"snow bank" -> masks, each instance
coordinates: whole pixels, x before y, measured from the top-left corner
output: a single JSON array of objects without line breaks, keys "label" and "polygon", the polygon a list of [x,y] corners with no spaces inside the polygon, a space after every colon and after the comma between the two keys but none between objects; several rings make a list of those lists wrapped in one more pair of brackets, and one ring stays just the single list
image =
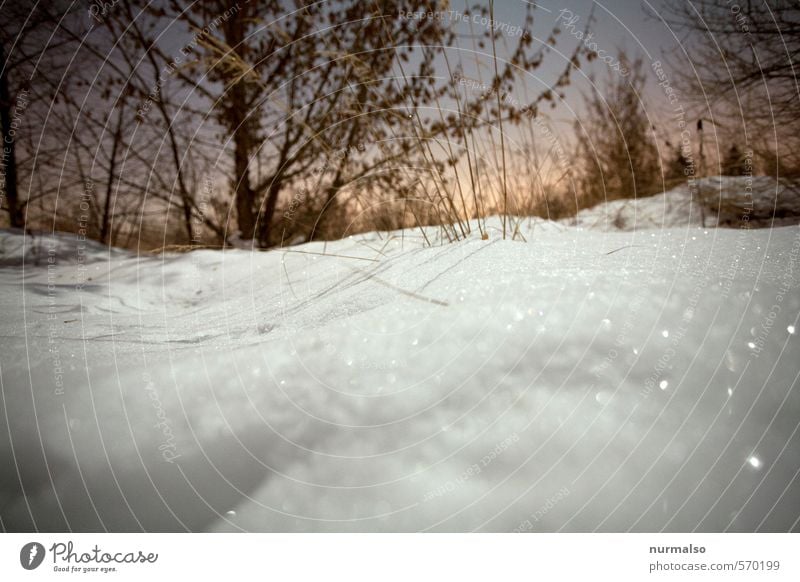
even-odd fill
[{"label": "snow bank", "polygon": [[610,231],[619,230],[630,231],[640,229],[726,226],[739,228],[744,222],[756,226],[779,226],[796,224],[800,215],[800,188],[765,176],[747,177],[716,176],[697,180],[693,193],[686,183],[659,195],[640,198],[614,200],[580,211],[576,217],[565,222],[584,228]]},{"label": "snow bank", "polygon": [[0,231],[0,266],[21,266],[26,264],[30,266],[37,266],[57,262],[61,264],[68,264],[91,263],[122,256],[121,251],[107,247],[95,241],[79,238],[77,234],[56,233],[26,232],[21,229],[6,229]]},{"label": "snow bank", "polygon": [[525,220],[521,228],[527,242],[502,240],[493,222],[489,239],[426,247],[418,231],[364,235],[332,243],[313,243],[266,253],[206,251],[157,257],[118,254],[81,272],[68,256],[51,267],[3,268],[0,372],[3,412],[0,416],[0,518],[7,529],[283,531],[456,531],[797,530],[800,458],[797,319],[800,228],[753,230],[681,228],[607,232]]}]

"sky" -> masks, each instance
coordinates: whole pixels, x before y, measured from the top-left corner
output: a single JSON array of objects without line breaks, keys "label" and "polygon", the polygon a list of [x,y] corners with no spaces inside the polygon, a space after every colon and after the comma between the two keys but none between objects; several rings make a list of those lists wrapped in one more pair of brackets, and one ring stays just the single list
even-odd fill
[{"label": "sky", "polygon": [[[580,43],[577,33],[583,31],[590,14],[594,12],[594,22],[589,29],[599,50],[603,50],[610,56],[616,56],[622,49],[631,56],[642,56],[648,73],[648,83],[644,97],[654,109],[654,115],[661,112],[664,99],[656,76],[651,67],[652,63],[658,61],[668,61],[680,52],[680,40],[685,34],[681,31],[671,29],[662,19],[666,3],[661,0],[621,0],[600,2],[591,0],[544,0],[536,3],[536,25],[534,34],[544,37],[556,23],[562,31],[557,38],[556,50],[542,68],[542,74],[548,68],[560,71],[574,47]],[[574,73],[571,88],[566,94],[566,102],[553,113],[552,117],[570,125],[575,115],[569,109],[580,111],[582,100],[579,95],[593,89],[590,78],[594,77],[601,91],[604,83],[616,70],[597,60],[590,64],[583,63],[580,71]],[[532,3],[525,0],[500,0],[495,5],[496,19],[513,23],[522,21],[526,5]],[[458,5],[458,0],[454,0],[454,7]]]},{"label": "sky", "polygon": [[[662,147],[666,142],[677,143],[680,131],[676,123],[665,120],[674,106],[668,102],[652,64],[662,61],[664,73],[674,81],[669,62],[680,62],[680,40],[684,32],[671,30],[661,18],[666,6],[663,0],[623,0],[599,2],[588,0],[543,0],[535,4],[532,51],[549,37],[555,25],[560,29],[553,51],[546,56],[541,67],[518,78],[510,94],[522,106],[554,83],[567,64],[576,47],[584,41],[583,33],[591,14],[594,20],[588,30],[591,35],[592,48],[608,59],[606,63],[598,59],[589,64],[582,58],[580,70],[573,71],[563,99],[557,99],[552,107],[541,108],[539,115],[550,128],[568,156],[577,138],[574,129],[576,121],[585,120],[584,96],[593,92],[605,93],[607,82],[626,76],[624,66],[617,58],[622,50],[631,58],[641,57],[647,80],[642,97]],[[454,49],[456,63],[462,65],[464,75],[486,84],[491,82],[492,71],[491,44],[479,50],[468,37],[471,19],[476,34],[482,31],[473,18],[450,16],[459,34],[458,43],[461,51]],[[527,0],[498,0],[495,5],[495,20],[502,34],[498,35],[498,57],[507,56],[516,45],[524,20],[526,9],[532,3]],[[450,10],[461,15],[474,0],[452,0]],[[505,127],[506,137],[509,148],[522,147],[515,144],[516,128]],[[481,73],[476,65],[473,51],[483,52]],[[470,81],[472,89],[483,86],[479,83]],[[556,176],[560,173],[554,169],[548,175]],[[694,126],[694,119],[687,119],[687,124]],[[447,75],[442,66],[439,74]],[[488,0],[480,4],[489,6]]]},{"label": "sky", "polygon": [[[533,96],[551,84],[564,68],[575,47],[580,43],[577,33],[582,32],[590,15],[594,12],[594,22],[589,29],[598,50],[604,51],[615,60],[620,50],[625,50],[630,56],[643,55],[648,74],[648,84],[645,96],[657,116],[665,100],[650,63],[663,60],[679,46],[672,31],[655,16],[648,16],[647,11],[656,15],[663,12],[666,0],[622,0],[597,2],[592,0],[544,0],[535,3],[528,0],[497,0],[495,4],[495,19],[506,33],[499,35],[498,42],[507,42],[506,47],[513,47],[519,38],[508,30],[523,26],[526,7],[535,6],[533,36],[543,42],[556,24],[562,28],[554,50],[545,60],[541,68],[515,86],[513,96],[522,103],[526,101],[526,94]],[[582,110],[582,94],[596,90],[591,81],[596,79],[600,92],[613,69],[600,61],[591,64],[583,62],[580,70],[573,73],[571,86],[566,90],[564,101],[555,109],[548,112],[548,117],[570,135],[574,120]],[[471,29],[466,17],[461,20],[451,18],[460,33],[461,58],[467,61],[464,67],[465,74],[470,75],[470,60],[474,60],[471,41],[463,37]],[[488,7],[490,0],[451,0],[449,10],[462,14],[475,2]],[[167,41],[178,46],[185,41],[180,35],[169,35]],[[485,46],[483,61],[488,68],[491,48]],[[442,62],[437,73],[444,79],[447,74]],[[449,52],[451,58],[458,60],[458,49]],[[505,47],[498,45],[498,54],[502,58]],[[486,83],[490,78],[487,70],[481,78]],[[480,25],[473,28],[476,34],[482,32]]]},{"label": "sky", "polygon": [[[592,13],[593,22],[589,29],[592,36],[593,48],[608,56],[609,64],[597,60],[592,63],[582,62],[580,70],[574,71],[563,100],[556,100],[555,108],[542,111],[542,116],[566,151],[571,151],[575,137],[574,126],[584,113],[583,96],[594,91],[604,92],[605,83],[619,73],[618,53],[623,50],[631,57],[643,56],[648,82],[644,96],[648,110],[663,139],[675,140],[677,128],[660,123],[667,109],[667,102],[650,65],[657,61],[665,61],[678,45],[674,33],[656,16],[664,11],[666,0],[622,0],[597,2],[592,0],[543,0],[535,4],[527,0],[497,0],[495,4],[495,19],[502,33],[498,40],[498,56],[505,57],[518,40],[519,33],[514,33],[515,27],[523,27],[526,9],[534,5],[534,26],[530,32],[537,41],[529,50],[536,50],[539,43],[546,40],[556,25],[561,29],[554,49],[545,59],[541,67],[517,80],[511,95],[523,105],[554,83],[567,64],[576,46],[582,43],[581,36]],[[487,84],[491,78],[491,46],[477,49],[466,35],[470,30],[469,18],[450,18],[459,33],[458,46],[447,52],[456,66],[461,58],[464,74],[478,76]],[[187,41],[176,28],[173,33],[165,35],[167,52],[174,52]],[[463,14],[477,0],[450,0],[450,14]],[[476,73],[474,50],[481,53],[484,74]],[[445,82],[448,73],[442,60],[435,73]],[[506,127],[511,148],[514,148],[514,127]],[[472,25],[476,35],[485,32],[485,26]],[[429,114],[436,116],[435,103],[431,103]],[[479,0],[480,4],[488,7],[490,0]]]}]

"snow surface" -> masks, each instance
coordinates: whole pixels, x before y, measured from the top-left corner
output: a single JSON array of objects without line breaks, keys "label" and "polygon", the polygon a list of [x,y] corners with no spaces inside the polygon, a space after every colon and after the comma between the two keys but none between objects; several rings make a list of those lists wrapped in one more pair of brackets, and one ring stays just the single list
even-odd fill
[{"label": "snow surface", "polygon": [[273,252],[209,251],[154,256],[115,252],[64,234],[38,239],[38,266],[30,261],[29,235],[2,233],[0,352],[0,519],[7,530],[426,531],[797,531],[800,506],[799,282],[800,228],[706,229],[690,226],[611,231],[524,219],[520,228],[527,242],[503,240],[494,218],[488,238],[441,244],[436,228],[426,230],[434,245],[426,246],[419,230],[361,235],[332,243],[316,242]]},{"label": "snow surface", "polygon": [[692,188],[685,184],[663,193],[651,197],[618,199],[582,210],[569,222],[579,227],[611,231],[624,230],[628,231],[655,228],[684,228],[694,226],[728,226],[739,227],[743,221],[763,227],[797,224],[800,213],[800,188],[796,183],[779,182],[769,176],[738,177],[726,176],[714,176],[697,180]]}]

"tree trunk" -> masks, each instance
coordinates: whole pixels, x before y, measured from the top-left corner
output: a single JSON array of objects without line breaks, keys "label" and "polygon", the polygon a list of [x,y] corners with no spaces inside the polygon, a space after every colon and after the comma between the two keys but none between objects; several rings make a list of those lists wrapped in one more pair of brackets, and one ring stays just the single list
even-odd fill
[{"label": "tree trunk", "polygon": [[173,160],[175,167],[179,193],[181,198],[184,224],[187,234],[188,239],[190,243],[199,242],[199,233],[193,232],[192,215],[192,196],[186,184],[184,176],[184,170],[181,158],[173,124],[166,111],[163,101],[160,101],[159,106],[161,110],[163,118],[167,128]]},{"label": "tree trunk", "polygon": [[0,124],[2,128],[2,162],[4,173],[4,191],[9,214],[10,226],[24,228],[24,217],[18,192],[16,160],[15,155],[15,140],[12,134],[12,103],[9,88],[5,47],[0,44],[0,63],[4,64],[0,73]]},{"label": "tree trunk", "polygon": [[123,105],[120,105],[115,131],[113,137],[112,150],[110,156],[110,162],[109,173],[106,186],[106,195],[101,226],[100,241],[109,246],[111,242],[110,238],[112,217],[111,208],[113,197],[113,191],[117,160],[118,150],[122,136],[123,112]]},{"label": "tree trunk", "polygon": [[249,176],[249,165],[251,142],[246,128],[242,127],[234,135],[235,149],[234,153],[235,163],[235,192],[238,227],[243,239],[253,239],[255,235],[256,224],[255,211],[255,199]]},{"label": "tree trunk", "polygon": [[259,242],[261,247],[270,247],[270,242],[272,220],[274,216],[280,191],[282,187],[281,179],[275,178],[268,190],[265,204],[264,211],[259,218],[261,220]]},{"label": "tree trunk", "polygon": [[[247,81],[240,77],[229,91],[230,101],[225,111],[225,121],[234,141],[234,181],[238,227],[242,239],[250,240],[256,237],[256,196],[250,180],[249,163],[255,144],[253,122],[248,116],[249,107]],[[229,47],[233,47],[243,63],[247,61],[247,44],[244,40],[246,32],[246,19],[249,15],[249,11],[238,11],[224,26],[225,39]]]}]

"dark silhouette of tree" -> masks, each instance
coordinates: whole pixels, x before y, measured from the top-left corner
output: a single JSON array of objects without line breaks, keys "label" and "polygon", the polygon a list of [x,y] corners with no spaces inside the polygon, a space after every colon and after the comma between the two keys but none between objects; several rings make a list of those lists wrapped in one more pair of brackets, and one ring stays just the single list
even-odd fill
[{"label": "dark silhouette of tree", "polygon": [[667,184],[671,186],[675,184],[685,182],[693,170],[693,166],[689,156],[680,145],[676,146],[671,146],[671,144],[667,144],[671,149],[673,156],[666,161],[665,176]]},{"label": "dark silhouette of tree", "polygon": [[[555,81],[523,105],[504,100],[520,76],[541,66],[555,42],[556,31],[535,47],[530,33],[505,38],[490,26],[478,26],[473,37],[487,56],[490,45],[503,48],[505,59],[475,64],[479,75],[491,70],[484,95],[458,84],[462,58],[452,23],[440,16],[407,17],[451,10],[448,2],[413,1],[401,7],[387,0],[342,0],[311,4],[299,1],[229,3],[221,1],[133,0],[80,7],[66,2],[41,3],[25,0],[4,11],[0,48],[7,51],[0,90],[0,116],[5,137],[12,132],[20,93],[27,90],[39,115],[27,114],[4,164],[4,205],[14,225],[23,225],[32,200],[39,202],[28,224],[51,220],[51,227],[82,231],[109,244],[124,244],[148,229],[160,229],[163,242],[199,242],[198,232],[210,233],[217,244],[238,238],[265,247],[283,243],[287,236],[304,240],[338,235],[365,208],[384,208],[373,224],[389,229],[418,224],[440,223],[451,240],[469,231],[469,217],[486,209],[483,177],[478,173],[475,130],[522,123],[561,93],[584,50],[579,45]],[[465,8],[460,21],[473,22],[472,15],[490,18],[490,3]],[[528,4],[524,22],[516,23],[524,31],[533,28],[533,7]],[[458,160],[469,157],[467,179]],[[17,183],[30,184],[29,192],[19,194]],[[357,228],[371,228],[363,218]]]},{"label": "dark silhouette of tree", "polygon": [[[406,18],[402,14],[435,12],[449,7],[447,2],[414,1],[401,6],[387,0],[359,1],[351,0],[307,5],[302,2],[228,4],[219,0],[200,0],[188,12],[181,2],[168,2],[162,7],[146,9],[171,21],[182,23],[192,34],[188,44],[192,58],[173,72],[197,98],[202,98],[232,159],[228,172],[233,194],[237,228],[242,238],[266,247],[282,242],[277,212],[285,193],[319,215],[305,235],[313,237],[343,191],[355,183],[362,192],[384,191],[387,199],[421,181],[419,175],[409,175],[408,166],[424,167],[430,176],[423,181],[431,200],[442,200],[447,213],[441,220],[452,219],[457,210],[451,197],[442,191],[444,163],[433,150],[434,139],[463,139],[471,127],[496,121],[498,117],[518,121],[520,113],[506,104],[482,99],[477,93],[460,102],[460,116],[443,114],[442,99],[455,97],[452,85],[437,79],[437,68],[445,58],[442,47],[453,45],[453,32],[441,18]],[[513,84],[514,76],[540,66],[546,47],[530,52],[531,35],[521,35],[508,63],[502,64],[492,82],[493,90],[500,91]],[[166,53],[151,39],[143,38],[142,45],[166,58]],[[462,149],[451,149],[448,158],[461,156]],[[487,16],[485,5],[473,9]],[[533,24],[530,8],[525,23]],[[488,40],[490,27],[480,33]],[[304,213],[292,211],[293,220]],[[569,67],[557,85],[569,75]]]},{"label": "dark silhouette of tree", "polygon": [[584,97],[587,114],[574,124],[578,140],[576,157],[580,166],[580,175],[577,180],[582,203],[592,205],[604,200],[620,198],[645,196],[655,193],[659,186],[661,169],[654,133],[641,95],[646,81],[641,58],[631,62],[623,52],[619,59],[630,73],[627,77],[610,72],[602,92],[598,89]]},{"label": "dark silhouette of tree", "polygon": [[749,173],[746,158],[736,145],[734,143],[728,151],[721,163],[721,174],[727,176],[742,176]]},{"label": "dark silhouette of tree", "polygon": [[[798,81],[797,56],[800,52],[800,4],[795,0],[755,0],[737,3],[724,0],[670,0],[665,9],[657,18],[665,18],[668,24],[687,32],[684,50],[674,54],[673,66],[684,94],[692,97],[700,117],[713,117],[726,132],[742,140],[745,146],[756,150],[763,159],[775,160],[772,170],[800,171],[800,85]],[[691,60],[691,67],[679,59]]]},{"label": "dark silhouette of tree", "polygon": [[[63,56],[70,50],[71,40],[59,34],[58,21],[53,19],[48,9],[37,2],[22,0],[3,5],[0,26],[0,142],[2,177],[0,181],[3,197],[2,210],[7,212],[11,226],[24,227],[26,208],[30,202],[45,195],[43,191],[33,193],[22,190],[23,177],[28,177],[27,170],[20,166],[30,166],[35,156],[42,163],[47,163],[51,150],[42,147],[37,152],[27,151],[20,155],[21,140],[30,135],[29,128],[37,123],[37,104],[49,105],[56,93],[52,80],[58,76],[63,62]],[[52,7],[61,7],[64,15],[76,9],[60,2],[53,2]]]}]

